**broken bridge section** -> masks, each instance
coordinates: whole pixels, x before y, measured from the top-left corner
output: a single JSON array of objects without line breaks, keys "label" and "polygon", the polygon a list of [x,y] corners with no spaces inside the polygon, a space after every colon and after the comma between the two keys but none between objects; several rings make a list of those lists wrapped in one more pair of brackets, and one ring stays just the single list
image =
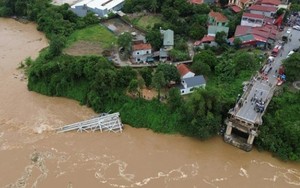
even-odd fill
[{"label": "broken bridge section", "polygon": [[252,150],[254,139],[259,135],[259,128],[262,124],[262,118],[267,107],[273,96],[276,87],[277,81],[276,77],[273,76],[273,71],[275,75],[274,69],[267,78],[259,74],[252,78],[244,87],[244,91],[243,95],[238,97],[236,104],[233,108],[229,110],[229,116],[224,123],[227,125],[226,131],[224,135],[224,141],[233,145],[243,150],[248,151]]},{"label": "broken bridge section", "polygon": [[67,125],[60,128],[56,129],[57,133],[61,133],[75,130],[78,132],[84,132],[82,131],[88,132],[101,131],[101,132],[105,131],[114,132],[122,132],[123,128],[123,124],[122,124],[119,112],[116,112],[118,113],[99,115],[101,116],[97,117],[87,120]]}]

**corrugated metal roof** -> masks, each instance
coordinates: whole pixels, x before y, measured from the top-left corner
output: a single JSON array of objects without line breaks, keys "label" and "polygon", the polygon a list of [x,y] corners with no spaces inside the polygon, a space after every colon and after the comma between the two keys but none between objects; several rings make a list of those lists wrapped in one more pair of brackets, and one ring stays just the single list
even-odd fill
[{"label": "corrugated metal roof", "polygon": [[183,79],[187,85],[188,88],[199,86],[206,84],[206,81],[204,77],[202,76],[204,75],[200,75],[196,76],[188,78]]}]

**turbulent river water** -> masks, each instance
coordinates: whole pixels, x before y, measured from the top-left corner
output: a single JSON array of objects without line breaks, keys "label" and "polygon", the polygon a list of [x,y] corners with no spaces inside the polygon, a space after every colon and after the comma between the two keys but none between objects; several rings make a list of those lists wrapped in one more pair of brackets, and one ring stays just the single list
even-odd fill
[{"label": "turbulent river water", "polygon": [[177,135],[165,135],[154,133],[149,130],[132,128],[126,125],[123,133],[80,133],[74,132],[57,134],[52,129],[94,116],[96,114],[90,109],[79,105],[76,101],[60,98],[44,96],[27,90],[27,81],[22,71],[17,69],[21,61],[28,57],[36,57],[41,49],[47,46],[47,41],[44,35],[36,30],[36,24],[23,24],[10,19],[0,19],[0,24],[0,187],[11,188],[39,187],[44,188],[63,187],[67,188],[126,187],[145,187],[154,188],[167,187],[171,188],[236,187],[295,187],[300,185],[300,163],[283,162],[272,157],[270,153],[253,151],[248,153],[224,143],[221,137],[217,137],[204,142],[194,139]]}]

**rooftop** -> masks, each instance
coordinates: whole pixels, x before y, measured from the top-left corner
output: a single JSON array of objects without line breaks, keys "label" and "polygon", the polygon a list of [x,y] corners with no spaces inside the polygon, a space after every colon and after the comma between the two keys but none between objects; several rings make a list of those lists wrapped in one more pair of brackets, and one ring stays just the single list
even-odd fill
[{"label": "rooftop", "polygon": [[263,15],[248,13],[243,13],[242,17],[254,18],[263,19],[264,19],[264,16]]},{"label": "rooftop", "polygon": [[141,43],[139,44],[135,44],[133,45],[133,49],[134,51],[139,50],[147,50],[152,48],[151,45],[152,44],[146,43]]},{"label": "rooftop", "polygon": [[262,4],[268,4],[276,6],[280,5],[282,3],[278,0],[262,0],[261,3]]},{"label": "rooftop", "polygon": [[163,40],[163,45],[166,45],[170,46],[174,45],[174,31],[169,29],[167,30],[161,30],[161,34],[162,32],[164,37]]},{"label": "rooftop", "polygon": [[183,79],[187,85],[187,88],[195,87],[196,86],[200,86],[206,84],[206,81],[204,77],[202,76],[204,75],[200,75],[196,76],[188,78]]},{"label": "rooftop", "polygon": [[236,30],[234,36],[239,36],[249,34],[254,34],[262,37],[267,38],[275,39],[276,37],[277,31],[275,26],[271,25],[265,25],[262,27],[258,27],[244,26],[238,25],[236,28]]},{"label": "rooftop", "polygon": [[212,9],[209,14],[209,16],[214,18],[217,22],[227,22],[228,21],[227,17],[223,15],[223,14],[219,12],[214,12]]},{"label": "rooftop", "polygon": [[189,3],[194,4],[202,4],[203,2],[203,0],[188,0]]},{"label": "rooftop", "polygon": [[233,10],[231,11],[234,11],[236,13],[240,12],[242,9],[239,7],[235,5],[233,5],[229,7]]},{"label": "rooftop", "polygon": [[227,34],[228,34],[229,28],[230,27],[220,26],[208,26],[208,34],[216,34],[218,32],[222,32],[223,31]]},{"label": "rooftop", "polygon": [[191,72],[185,64],[179,64],[178,66],[177,64],[177,69],[179,72],[181,76],[183,76],[187,74],[189,72]]},{"label": "rooftop", "polygon": [[83,6],[85,5],[90,8],[94,9],[98,8],[96,9],[102,9],[100,10],[106,9],[110,10],[111,9],[123,2],[125,1],[123,0],[85,0],[81,1],[71,6],[73,8],[75,8],[77,6]]},{"label": "rooftop", "polygon": [[249,10],[253,10],[267,12],[276,12],[277,10],[277,8],[276,7],[268,6],[256,5],[252,5],[253,6],[249,7]]}]

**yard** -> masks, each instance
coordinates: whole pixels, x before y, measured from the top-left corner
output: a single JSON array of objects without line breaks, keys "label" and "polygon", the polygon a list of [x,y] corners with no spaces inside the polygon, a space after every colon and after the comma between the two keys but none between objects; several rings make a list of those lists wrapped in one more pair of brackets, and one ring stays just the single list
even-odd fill
[{"label": "yard", "polygon": [[96,25],[94,26],[88,27],[74,32],[68,39],[67,42],[67,48],[65,49],[65,53],[72,55],[90,55],[94,54],[99,55],[105,50],[111,49],[116,45],[117,41],[117,37],[111,32],[106,28],[104,26]]},{"label": "yard", "polygon": [[148,30],[149,26],[151,28],[156,23],[162,23],[162,16],[160,15],[143,15],[132,19],[132,22],[138,26],[145,30]]}]

